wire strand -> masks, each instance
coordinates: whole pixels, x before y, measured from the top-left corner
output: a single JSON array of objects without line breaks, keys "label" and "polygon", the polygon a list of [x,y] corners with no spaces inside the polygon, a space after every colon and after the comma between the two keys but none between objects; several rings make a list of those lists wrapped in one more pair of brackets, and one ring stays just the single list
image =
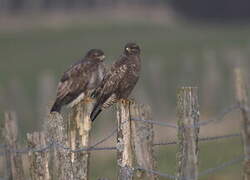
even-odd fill
[{"label": "wire strand", "polygon": [[[186,126],[184,127],[191,128],[199,128],[199,127],[207,125],[211,123],[216,123],[222,121],[227,114],[232,112],[234,110],[238,109],[242,109],[242,107],[237,103],[235,104],[234,104],[225,109],[214,118],[207,120],[198,122],[197,124],[190,126]],[[156,125],[161,126],[163,126],[177,129],[179,127],[174,123],[166,122],[162,122],[150,120],[146,120],[138,118],[132,118],[131,120],[135,121],[139,121]],[[246,107],[245,109],[247,109]]]},{"label": "wire strand", "polygon": [[[44,147],[38,148],[29,148],[19,149],[15,150],[15,149],[8,150],[12,153],[18,153],[22,154],[32,152],[44,152],[54,147],[61,148],[67,151],[74,153],[85,151],[97,151],[110,150],[114,150],[118,149],[114,146],[104,147],[95,147],[98,145],[104,142],[115,134],[115,130],[113,130],[110,135],[107,136],[88,148],[84,147],[85,148],[72,149],[66,146],[55,141],[51,141],[49,144]],[[199,141],[203,142],[217,140],[223,139],[236,137],[240,137],[242,135],[239,133],[233,133],[235,134],[230,134],[218,136],[206,137],[199,138]],[[176,145],[177,143],[177,141],[170,141],[166,142],[162,142],[154,143],[153,146],[157,146]],[[5,152],[1,152],[0,155],[1,156],[5,155]]]},{"label": "wire strand", "polygon": [[239,156],[229,161],[225,162],[221,164],[216,167],[210,168],[201,172],[200,174],[199,172],[199,177],[215,173],[216,172],[222,170],[227,167],[231,166],[240,162],[244,159],[244,155],[240,155],[242,156]]}]

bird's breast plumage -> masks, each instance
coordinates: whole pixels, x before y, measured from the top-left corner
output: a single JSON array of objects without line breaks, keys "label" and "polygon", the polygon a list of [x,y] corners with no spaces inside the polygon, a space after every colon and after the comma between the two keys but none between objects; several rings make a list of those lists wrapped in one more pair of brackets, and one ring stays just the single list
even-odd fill
[{"label": "bird's breast plumage", "polygon": [[135,86],[139,78],[139,74],[141,66],[141,62],[139,55],[129,55],[125,53],[123,53],[115,63],[111,66],[110,70],[106,74],[99,88],[95,91],[96,103],[91,114],[91,119],[94,120],[102,110],[108,108],[118,100],[122,98],[128,98],[128,97]]}]

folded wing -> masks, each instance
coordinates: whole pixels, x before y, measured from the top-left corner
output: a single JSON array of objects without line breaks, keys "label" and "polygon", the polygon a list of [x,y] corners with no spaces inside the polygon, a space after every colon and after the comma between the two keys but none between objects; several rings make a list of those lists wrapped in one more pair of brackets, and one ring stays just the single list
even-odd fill
[{"label": "folded wing", "polygon": [[96,103],[91,114],[91,118],[93,122],[94,121],[103,108],[107,108],[114,104],[117,100],[117,90],[120,84],[126,75],[127,71],[127,67],[121,59],[120,61],[118,61],[112,66],[110,70],[106,75],[103,80],[101,84],[95,91],[92,96],[95,98],[96,98]]}]

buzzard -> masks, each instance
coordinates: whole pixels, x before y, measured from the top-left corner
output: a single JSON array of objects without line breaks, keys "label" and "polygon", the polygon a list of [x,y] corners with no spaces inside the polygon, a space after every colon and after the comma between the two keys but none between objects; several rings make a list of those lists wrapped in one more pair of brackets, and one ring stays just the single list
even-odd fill
[{"label": "buzzard", "polygon": [[100,84],[105,74],[105,68],[103,62],[105,58],[103,51],[98,49],[92,49],[87,52],[84,58],[76,63],[67,70],[63,75],[58,85],[57,90],[57,94],[55,102],[52,107],[50,112],[60,112],[62,105],[68,105],[71,107],[80,102],[84,97],[88,97],[92,94],[93,90],[97,88]]},{"label": "buzzard", "polygon": [[99,87],[93,92],[92,97],[96,99],[96,102],[94,106],[93,110],[91,114],[91,120],[94,121],[100,112],[104,109],[109,107],[115,103],[120,99],[124,99],[128,98],[128,97],[135,86],[139,78],[139,73],[141,68],[140,49],[138,45],[134,43],[128,43],[125,47],[123,53],[116,62],[112,65],[110,70],[105,76]]}]

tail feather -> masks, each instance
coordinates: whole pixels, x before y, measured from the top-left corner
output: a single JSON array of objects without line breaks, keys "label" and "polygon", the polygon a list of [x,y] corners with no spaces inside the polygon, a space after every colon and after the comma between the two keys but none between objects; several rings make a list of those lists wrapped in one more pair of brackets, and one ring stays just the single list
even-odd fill
[{"label": "tail feather", "polygon": [[50,111],[51,112],[56,112],[60,113],[61,109],[61,105],[56,102],[55,102],[52,107]]},{"label": "tail feather", "polygon": [[106,109],[113,105],[113,104],[117,102],[117,99],[115,94],[111,95],[108,95],[99,97],[99,100],[98,98],[97,102],[94,107],[90,117],[93,122],[102,111],[102,109]]},{"label": "tail feather", "polygon": [[95,104],[91,114],[90,117],[93,122],[101,112],[102,110],[102,104],[106,101],[106,97],[105,96],[101,96],[99,93],[99,97],[95,98],[98,100],[96,100],[96,104]]},{"label": "tail feather", "polygon": [[102,109],[98,109],[100,108],[97,109],[93,111],[92,112],[90,117],[93,122],[102,111]]}]

